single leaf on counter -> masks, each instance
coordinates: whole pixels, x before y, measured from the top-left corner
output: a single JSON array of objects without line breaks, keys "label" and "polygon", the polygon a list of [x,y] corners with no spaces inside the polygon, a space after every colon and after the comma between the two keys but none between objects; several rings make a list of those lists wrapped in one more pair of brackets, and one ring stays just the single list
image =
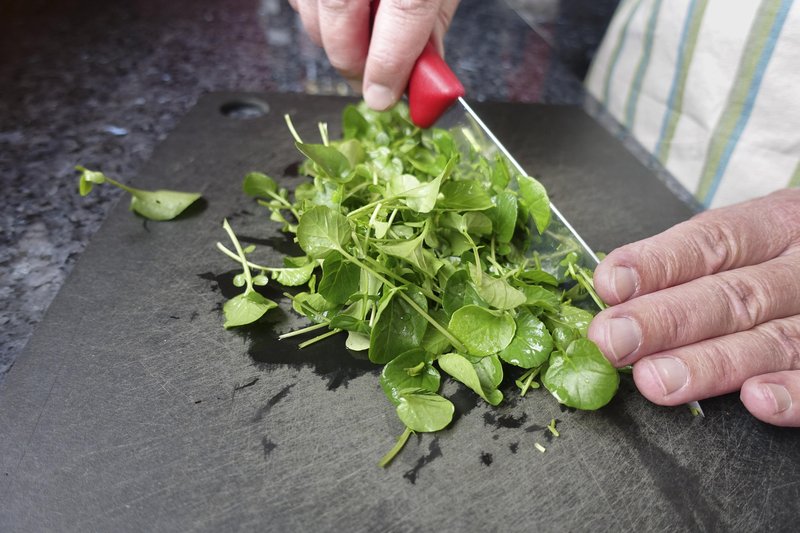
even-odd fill
[{"label": "single leaf on counter", "polygon": [[199,193],[185,192],[169,190],[160,190],[150,191],[131,187],[112,179],[97,171],[93,171],[77,165],[76,169],[82,173],[79,179],[79,191],[82,196],[88,195],[95,184],[108,183],[125,191],[131,195],[130,209],[140,215],[151,220],[160,221],[172,220],[203,196]]},{"label": "single leaf on counter", "polygon": [[202,196],[198,193],[189,193],[176,191],[166,190],[147,191],[135,189],[131,189],[132,198],[130,206],[133,211],[151,220],[162,221],[170,220],[176,217]]}]

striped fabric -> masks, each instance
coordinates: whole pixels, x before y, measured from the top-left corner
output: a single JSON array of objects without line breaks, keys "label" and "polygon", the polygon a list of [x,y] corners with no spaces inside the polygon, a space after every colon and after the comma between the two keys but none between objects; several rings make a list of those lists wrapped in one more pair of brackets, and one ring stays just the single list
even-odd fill
[{"label": "striped fabric", "polygon": [[800,0],[622,0],[586,79],[587,90],[646,148],[707,208],[726,205],[762,195],[789,186],[800,186]]}]

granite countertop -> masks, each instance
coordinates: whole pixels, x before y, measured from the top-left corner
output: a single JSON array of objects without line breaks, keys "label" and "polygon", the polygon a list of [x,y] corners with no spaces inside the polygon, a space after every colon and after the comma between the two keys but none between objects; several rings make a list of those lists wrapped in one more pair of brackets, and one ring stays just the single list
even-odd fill
[{"label": "granite countertop", "polygon": [[[0,253],[0,381],[9,370],[85,246],[120,195],[115,189],[99,188],[85,199],[76,194],[76,163],[131,181],[153,149],[202,94],[216,90],[304,92],[310,94],[349,94],[349,88],[328,65],[323,53],[304,36],[299,19],[283,0],[181,0],[108,3],[97,0],[11,0],[0,6],[0,179],[2,183]],[[507,4],[501,1],[463,0],[446,43],[448,61],[464,83],[469,99],[577,104],[583,103],[581,80],[618,0],[512,0]]]}]

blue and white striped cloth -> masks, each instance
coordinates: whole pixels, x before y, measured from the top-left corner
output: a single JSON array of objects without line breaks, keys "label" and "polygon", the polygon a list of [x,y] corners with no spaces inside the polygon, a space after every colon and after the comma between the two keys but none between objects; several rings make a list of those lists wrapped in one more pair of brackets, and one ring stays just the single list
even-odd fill
[{"label": "blue and white striped cloth", "polygon": [[800,1],[788,0],[622,0],[586,79],[587,90],[654,155],[705,207],[719,207],[752,198],[789,186],[800,186]]}]

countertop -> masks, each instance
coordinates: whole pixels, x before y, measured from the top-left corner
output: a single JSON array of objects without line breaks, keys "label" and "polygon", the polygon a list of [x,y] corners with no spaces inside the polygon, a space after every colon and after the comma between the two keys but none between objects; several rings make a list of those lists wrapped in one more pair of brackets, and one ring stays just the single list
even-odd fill
[{"label": "countertop", "polygon": [[[192,0],[113,2],[94,0],[12,0],[0,6],[0,177],[3,190],[0,202],[0,380],[8,372],[87,243],[121,195],[115,190],[99,187],[86,199],[77,195],[75,165],[80,164],[124,180],[133,180],[155,147],[204,93],[220,90],[301,92],[311,94],[348,94],[349,89],[328,64],[322,52],[306,38],[296,14],[281,0]],[[513,0],[513,8],[501,1],[463,0],[446,41],[447,60],[463,82],[469,98],[476,100],[583,104],[581,81],[615,6],[617,0]]]}]

